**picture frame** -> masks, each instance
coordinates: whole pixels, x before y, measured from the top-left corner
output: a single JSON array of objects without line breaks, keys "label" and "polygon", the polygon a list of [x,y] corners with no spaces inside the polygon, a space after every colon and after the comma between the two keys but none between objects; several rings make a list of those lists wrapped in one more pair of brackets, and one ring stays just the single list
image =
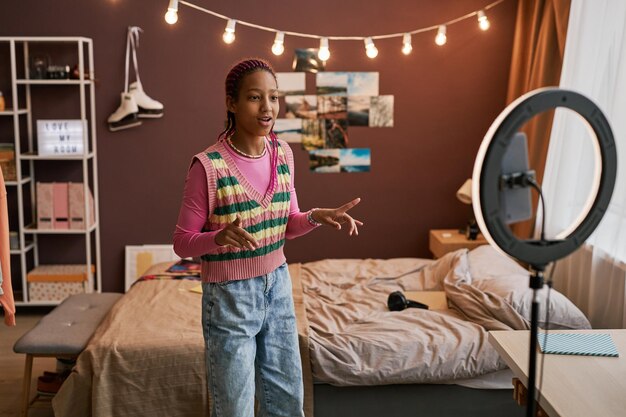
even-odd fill
[{"label": "picture frame", "polygon": [[134,282],[144,274],[148,269],[152,265],[159,262],[176,261],[182,259],[173,251],[173,245],[169,244],[151,244],[147,245],[125,245],[125,292],[127,292]]}]

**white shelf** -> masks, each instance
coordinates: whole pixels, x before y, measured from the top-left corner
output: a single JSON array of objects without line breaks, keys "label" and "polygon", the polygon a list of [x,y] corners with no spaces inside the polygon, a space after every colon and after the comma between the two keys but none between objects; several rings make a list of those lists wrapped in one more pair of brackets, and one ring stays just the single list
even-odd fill
[{"label": "white shelf", "polygon": [[12,249],[10,250],[10,254],[14,255],[18,255],[26,253],[34,248],[34,244],[33,242],[29,242],[23,250],[21,249]]},{"label": "white shelf", "polygon": [[[12,37],[0,36],[0,44],[5,45],[0,50],[0,59],[9,63],[9,71],[0,72],[0,82],[9,87],[4,96],[10,96],[13,100],[6,103],[13,108],[0,112],[0,121],[7,131],[12,124],[12,135],[15,148],[16,164],[19,168],[20,180],[6,181],[5,185],[17,188],[10,193],[11,203],[12,217],[17,219],[15,226],[19,241],[24,243],[24,248],[9,250],[19,266],[21,285],[18,285],[18,273],[11,278],[14,283],[16,306],[56,306],[61,301],[33,301],[29,298],[27,276],[29,270],[40,265],[40,251],[48,251],[48,245],[41,246],[39,241],[51,239],[59,244],[59,235],[74,235],[84,241],[84,260],[86,265],[95,265],[95,272],[89,272],[88,278],[93,291],[101,292],[101,250],[100,241],[96,125],[97,127],[94,70],[94,59],[93,42],[90,38],[61,36],[51,37]],[[79,163],[82,168],[81,182],[90,186],[93,197],[94,212],[91,221],[95,223],[87,229],[37,229],[37,197],[35,183],[43,178],[49,181],[60,181],[68,170],[75,171]],[[78,103],[73,118],[84,120],[87,125],[83,155],[59,155],[41,156],[37,154],[36,123],[32,114],[40,108],[54,110],[58,94]],[[29,68],[32,50],[54,52],[60,44],[66,50],[73,49],[78,68],[84,69],[83,79],[30,79]],[[47,86],[75,86],[67,89],[61,88],[48,91],[38,90],[37,85]],[[68,165],[56,164],[36,164],[37,160],[66,162]],[[85,199],[85,214],[90,207],[91,196]],[[30,95],[37,93],[37,100],[33,102]],[[41,235],[53,235],[46,239]],[[18,115],[27,117],[17,119]]]},{"label": "white shelf", "polygon": [[0,112],[0,116],[11,116],[16,115],[14,114],[21,115],[28,114],[28,109],[19,109],[16,111],[9,110],[1,111]]},{"label": "white shelf", "polygon": [[83,234],[88,233],[94,231],[97,227],[97,223],[94,223],[90,228],[86,229],[39,229],[35,228],[31,225],[25,226],[24,233],[33,234]]},{"label": "white shelf", "polygon": [[20,160],[65,160],[63,161],[72,160],[86,160],[90,159],[94,157],[93,151],[85,155],[77,155],[55,156],[41,156],[33,152],[25,152],[20,155]]},{"label": "white shelf", "polygon": [[88,43],[92,43],[92,39],[90,38],[78,36],[79,37],[63,36],[35,37],[30,36],[18,36],[16,37],[0,37],[0,41],[4,41],[25,42],[42,43],[49,42],[70,42],[75,43],[80,41]]},{"label": "white shelf", "polygon": [[26,176],[22,178],[21,181],[6,181],[5,184],[7,186],[12,186],[23,185],[30,182],[32,177]]},{"label": "white shelf", "polygon": [[83,84],[88,85],[92,83],[92,80],[87,80],[63,79],[17,79],[16,82],[19,85],[79,85]]}]

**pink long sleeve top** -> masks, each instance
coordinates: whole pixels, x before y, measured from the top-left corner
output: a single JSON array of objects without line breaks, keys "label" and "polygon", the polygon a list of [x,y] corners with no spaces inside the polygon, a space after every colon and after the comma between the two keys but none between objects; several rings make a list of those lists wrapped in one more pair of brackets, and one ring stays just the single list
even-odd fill
[{"label": "pink long sleeve top", "polygon": [[[215,238],[219,231],[202,232],[209,214],[209,199],[215,196],[208,196],[207,176],[201,163],[195,158],[188,172],[185,184],[183,198],[173,239],[174,251],[181,257],[195,257],[215,253],[220,246],[215,242]],[[271,163],[270,152],[266,152],[262,158],[256,159],[246,158],[238,154],[228,146],[224,146],[227,150],[238,169],[246,179],[260,194],[265,195],[270,185],[270,177]],[[291,171],[290,200],[290,206],[289,215],[285,237],[291,239],[304,235],[315,228],[307,219],[307,212],[301,212],[299,208],[294,183],[294,173]],[[286,155],[293,167],[293,156],[291,150],[286,146]]]}]

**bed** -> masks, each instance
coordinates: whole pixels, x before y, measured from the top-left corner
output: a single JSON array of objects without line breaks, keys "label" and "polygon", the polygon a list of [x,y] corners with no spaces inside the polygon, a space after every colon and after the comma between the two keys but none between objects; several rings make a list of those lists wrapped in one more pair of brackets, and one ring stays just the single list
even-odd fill
[{"label": "bed", "polygon": [[[305,383],[305,413],[307,417],[362,416],[378,415],[395,416],[410,414],[436,416],[482,416],[521,415],[524,411],[512,400],[510,375],[504,363],[487,341],[488,330],[527,329],[531,298],[526,271],[486,245],[472,251],[460,250],[435,261],[415,258],[330,260],[290,265]],[[202,331],[200,324],[200,294],[194,292],[199,282],[185,279],[146,279],[136,283],[112,309],[78,359],[76,367],[53,401],[55,416],[208,416]],[[397,312],[389,311],[386,304],[388,294],[397,291],[445,291],[449,308],[437,310],[408,309]],[[562,295],[553,291],[551,298],[551,328],[590,328],[589,323],[582,313]],[[150,278],[173,278],[162,274],[167,265],[159,264],[147,273]]]}]

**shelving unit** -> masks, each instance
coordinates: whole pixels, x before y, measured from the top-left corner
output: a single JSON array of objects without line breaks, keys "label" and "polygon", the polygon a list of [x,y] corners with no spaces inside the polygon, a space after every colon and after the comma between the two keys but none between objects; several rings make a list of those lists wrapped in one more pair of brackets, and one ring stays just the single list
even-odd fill
[{"label": "shelving unit", "polygon": [[[12,266],[19,259],[19,276],[13,275],[16,305],[55,305],[60,301],[34,301],[29,299],[27,277],[30,267],[40,266],[40,235],[50,235],[54,238],[59,235],[84,235],[85,265],[89,288],[94,291],[101,292],[101,261],[97,157],[93,43],[92,39],[81,37],[0,37],[0,54],[6,54],[8,44],[10,87],[5,80],[0,80],[7,89],[3,91],[8,109],[0,112],[0,124],[11,122],[4,119],[12,119],[13,142],[15,147],[16,180],[4,182],[10,195],[10,188],[16,188],[17,210],[17,224],[11,223],[10,228],[18,233],[19,249],[11,249]],[[37,166],[40,162],[55,164],[81,164],[86,225],[92,225],[82,229],[38,229],[36,222],[36,189],[37,175],[43,168]],[[83,155],[42,156],[37,153],[33,112],[43,105],[32,103],[41,86],[54,86],[62,96],[78,93],[79,113],[73,118],[86,122],[87,128],[83,130]],[[30,75],[31,61],[29,52],[36,47],[42,51],[57,47],[75,48],[79,79],[33,79]],[[89,190],[93,191],[94,219],[90,219]],[[53,103],[47,103],[48,110]],[[93,273],[91,265],[96,265]],[[2,77],[7,73],[0,71]],[[4,137],[1,142],[7,142]]]}]

